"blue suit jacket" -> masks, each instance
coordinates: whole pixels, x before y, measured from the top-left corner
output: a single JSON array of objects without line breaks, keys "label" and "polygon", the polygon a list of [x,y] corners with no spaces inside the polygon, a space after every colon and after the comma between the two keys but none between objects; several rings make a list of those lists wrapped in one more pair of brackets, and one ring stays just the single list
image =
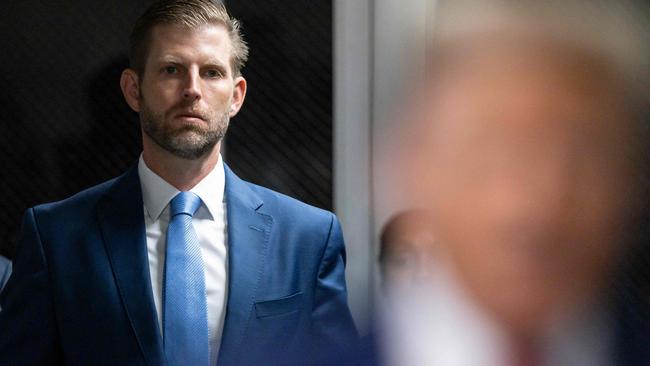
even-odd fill
[{"label": "blue suit jacket", "polygon": [[[163,365],[165,361],[150,282],[141,191],[136,167],[122,176],[79,193],[63,201],[35,207],[26,211],[14,266],[14,273],[0,299],[3,309],[0,313],[0,365],[43,365],[52,364],[97,365]],[[229,275],[227,307],[218,365],[291,364],[309,364],[321,355],[336,352],[355,340],[356,333],[348,307],[344,274],[345,252],[340,226],[334,215],[267,189],[242,181],[226,166],[226,198],[228,221]]]}]

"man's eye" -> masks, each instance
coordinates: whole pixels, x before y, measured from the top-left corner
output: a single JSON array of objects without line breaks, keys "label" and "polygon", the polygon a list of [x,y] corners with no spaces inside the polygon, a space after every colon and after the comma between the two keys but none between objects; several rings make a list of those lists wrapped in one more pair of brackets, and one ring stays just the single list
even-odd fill
[{"label": "man's eye", "polygon": [[219,70],[211,69],[206,71],[206,76],[212,78],[220,77],[222,74]]},{"label": "man's eye", "polygon": [[163,70],[168,74],[176,74],[178,70],[175,66],[168,66]]}]

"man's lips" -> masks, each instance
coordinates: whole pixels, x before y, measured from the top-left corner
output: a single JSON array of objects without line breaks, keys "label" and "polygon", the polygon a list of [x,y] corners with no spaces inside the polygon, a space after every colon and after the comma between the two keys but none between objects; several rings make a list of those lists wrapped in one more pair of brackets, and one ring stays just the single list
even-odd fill
[{"label": "man's lips", "polygon": [[182,112],[175,115],[174,118],[188,120],[196,120],[205,121],[205,120],[201,114],[194,113],[188,112]]}]

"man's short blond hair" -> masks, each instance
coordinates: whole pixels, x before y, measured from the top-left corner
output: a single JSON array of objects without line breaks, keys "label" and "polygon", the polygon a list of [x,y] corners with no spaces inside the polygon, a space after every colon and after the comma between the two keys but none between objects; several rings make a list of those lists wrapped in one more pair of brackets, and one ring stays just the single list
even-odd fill
[{"label": "man's short blond hair", "polygon": [[165,0],[157,2],[150,6],[136,22],[130,36],[130,67],[135,70],[138,75],[143,75],[150,45],[152,29],[158,25],[178,25],[193,29],[208,25],[222,25],[227,29],[232,45],[231,65],[233,72],[233,76],[239,76],[248,56],[248,47],[243,38],[239,21],[231,17],[223,4],[207,0]]}]

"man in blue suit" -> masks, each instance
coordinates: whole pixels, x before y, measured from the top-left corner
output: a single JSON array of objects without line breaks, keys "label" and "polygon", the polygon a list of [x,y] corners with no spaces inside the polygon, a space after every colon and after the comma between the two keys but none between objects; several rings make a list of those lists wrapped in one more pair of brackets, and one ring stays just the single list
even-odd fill
[{"label": "man in blue suit", "polygon": [[120,83],[127,103],[140,114],[144,150],[137,164],[123,175],[79,193],[63,201],[34,207],[26,211],[12,277],[0,300],[3,310],[0,316],[0,365],[70,364],[75,365],[209,365],[308,364],[332,354],[353,343],[357,335],[348,308],[344,274],[345,254],[340,224],[333,214],[239,179],[223,162],[218,151],[230,119],[239,111],[246,93],[246,80],[239,74],[248,54],[236,20],[230,18],[224,7],[205,0],[156,2],[137,22],[131,36],[131,67],[123,72]]}]

